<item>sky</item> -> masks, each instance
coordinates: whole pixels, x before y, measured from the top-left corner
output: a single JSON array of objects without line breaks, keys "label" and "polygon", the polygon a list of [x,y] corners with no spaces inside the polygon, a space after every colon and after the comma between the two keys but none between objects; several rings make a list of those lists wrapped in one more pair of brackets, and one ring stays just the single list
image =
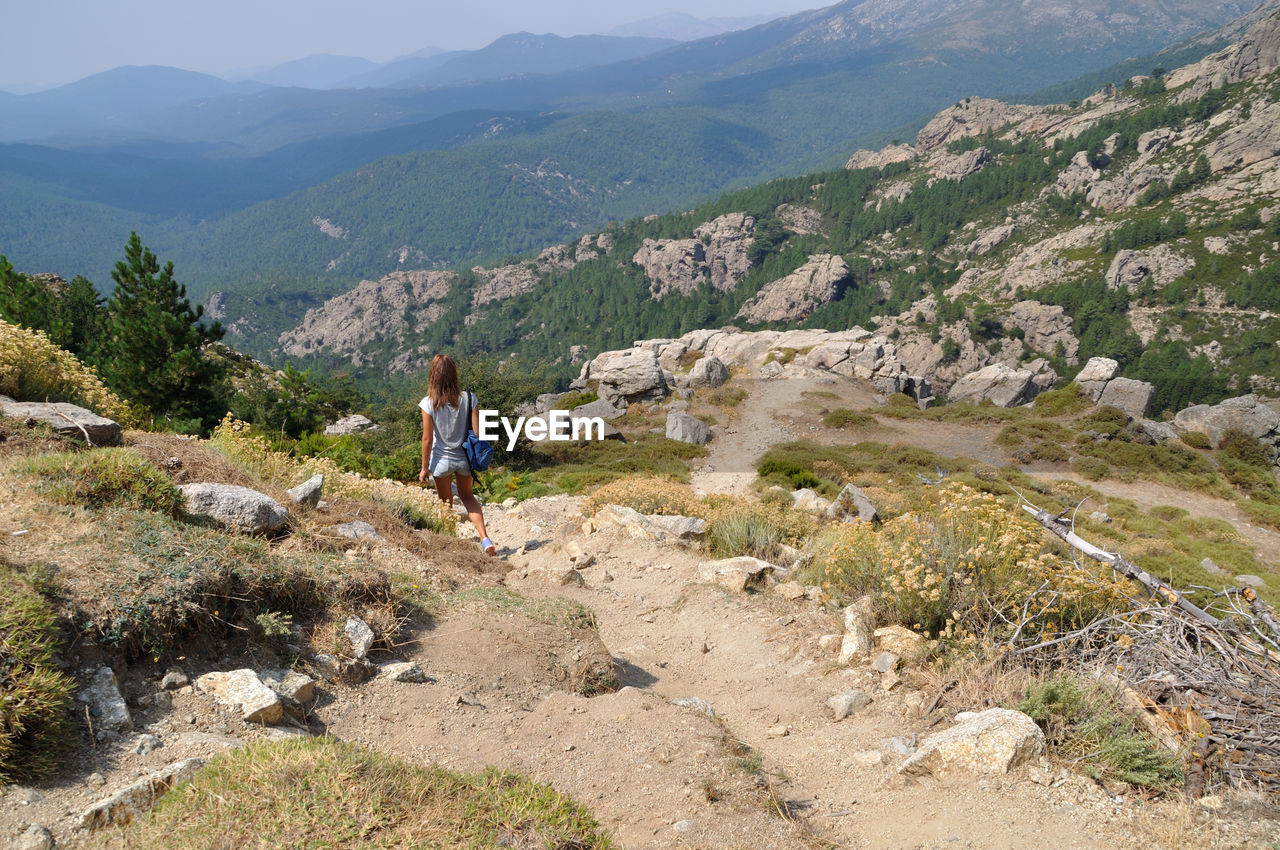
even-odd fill
[{"label": "sky", "polygon": [[35,0],[0,0],[0,17],[7,33],[0,55],[0,90],[26,92],[61,84],[121,65],[169,65],[209,73],[264,67],[318,53],[356,55],[381,63],[428,46],[455,49],[478,49],[504,34],[523,31],[569,35],[604,32],[616,26],[670,12],[683,12],[700,18],[733,17],[770,13],[786,14],[830,4],[836,0],[654,0],[642,4],[604,0],[363,0]]}]

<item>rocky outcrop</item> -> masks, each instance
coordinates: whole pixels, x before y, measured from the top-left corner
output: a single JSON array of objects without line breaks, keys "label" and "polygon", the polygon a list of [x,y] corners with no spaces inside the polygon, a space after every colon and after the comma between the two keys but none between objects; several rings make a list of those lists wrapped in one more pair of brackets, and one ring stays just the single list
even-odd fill
[{"label": "rocky outcrop", "polygon": [[1234,44],[1195,63],[1176,70],[1169,75],[1167,84],[1170,89],[1178,88],[1191,81],[1202,80],[1210,84],[1234,83],[1250,79],[1280,67],[1280,8],[1271,11],[1255,24]]},{"label": "rocky outcrop", "polygon": [[1010,308],[1008,323],[1022,330],[1027,344],[1034,350],[1053,355],[1060,344],[1068,362],[1074,362],[1080,344],[1072,331],[1072,320],[1061,306],[1043,304],[1036,301],[1020,301]]},{"label": "rocky outcrop", "polygon": [[1011,407],[1030,401],[1038,391],[1032,380],[1034,373],[1025,369],[1014,369],[1000,363],[995,363],[960,378],[948,391],[948,400],[952,402],[968,402],[976,404],[986,400],[999,407]]},{"label": "rocky outcrop", "polygon": [[810,235],[818,233],[822,230],[823,215],[819,210],[812,207],[792,204],[782,204],[776,208],[775,212],[778,218],[787,229],[798,235]]},{"label": "rocky outcrop", "polygon": [[252,489],[235,485],[211,483],[194,483],[179,486],[187,512],[193,515],[207,518],[228,529],[250,534],[273,534],[284,529],[288,521],[288,511],[271,497]]},{"label": "rocky outcrop", "polygon": [[806,263],[790,275],[766,285],[742,306],[735,316],[752,323],[784,321],[790,322],[799,321],[835,298],[840,283],[849,277],[850,271],[843,258],[828,254],[812,255]]},{"label": "rocky outcrop", "polygon": [[540,284],[539,271],[534,263],[518,263],[491,269],[478,266],[471,270],[479,278],[472,296],[472,307],[478,307],[496,301],[508,299],[533,290]]},{"label": "rocky outcrop", "polygon": [[325,427],[324,432],[325,436],[343,436],[359,432],[376,430],[379,426],[368,418],[360,414],[354,414],[343,418]]},{"label": "rocky outcrop", "polygon": [[1230,169],[1238,169],[1280,156],[1280,101],[1253,108],[1247,119],[1233,123],[1217,138],[1208,145],[1205,151],[1211,170],[1215,173]]},{"label": "rocky outcrop", "polygon": [[1107,285],[1113,289],[1123,286],[1133,288],[1150,276],[1157,287],[1165,286],[1179,279],[1195,266],[1195,260],[1179,253],[1167,245],[1160,245],[1145,251],[1123,249],[1117,252],[1106,274]]},{"label": "rocky outcrop", "polygon": [[1012,104],[988,98],[972,97],[938,113],[917,134],[917,149],[926,152],[936,150],[958,139],[983,135],[1040,114],[1043,110],[1036,107]]},{"label": "rocky outcrop", "polygon": [[308,311],[297,328],[281,334],[278,341],[285,354],[296,357],[317,354],[322,350],[350,359],[357,367],[364,362],[361,348],[378,338],[402,338],[408,332],[421,332],[443,315],[444,309],[438,302],[446,296],[458,278],[450,271],[397,271],[377,281],[363,281],[352,290],[327,301],[320,307]]},{"label": "rocky outcrop", "polygon": [[1169,174],[1159,167],[1139,165],[1107,179],[1101,179],[1092,183],[1087,190],[1086,199],[1091,205],[1107,213],[1134,206],[1145,191],[1154,183],[1169,179]]},{"label": "rocky outcrop", "polygon": [[916,752],[899,767],[899,772],[908,775],[932,775],[936,777],[1001,775],[1043,753],[1045,748],[1044,734],[1033,720],[1023,713],[1003,708],[993,708],[982,712],[957,715],[958,724],[950,729],[930,736],[920,744]]},{"label": "rocky outcrop", "polygon": [[881,168],[886,165],[913,160],[917,155],[917,151],[913,146],[906,144],[898,144],[889,146],[877,151],[871,151],[863,149],[856,151],[847,162],[845,168],[851,170],[870,168]]},{"label": "rocky outcrop", "polygon": [[958,181],[981,170],[984,166],[994,160],[991,151],[984,147],[979,148],[954,155],[941,153],[930,159],[929,166],[931,172],[937,179],[948,179]]},{"label": "rocky outcrop", "polygon": [[1181,433],[1198,432],[1207,436],[1215,447],[1219,445],[1226,429],[1237,428],[1270,445],[1280,449],[1280,414],[1260,401],[1256,395],[1251,394],[1225,400],[1215,405],[1202,404],[1193,406],[1178,412],[1174,419],[1174,426]]},{"label": "rocky outcrop", "polygon": [[93,446],[116,446],[122,443],[122,427],[115,421],[98,415],[82,407],[68,403],[52,403],[20,402],[0,395],[0,417],[40,422],[51,426],[56,433],[79,440],[87,440]]},{"label": "rocky outcrop", "polygon": [[717,291],[731,291],[750,267],[747,255],[754,233],[755,218],[743,213],[728,213],[695,228],[693,239],[671,240],[646,239],[631,260],[643,269],[650,282],[651,297],[659,300],[672,291],[689,296],[704,280]]},{"label": "rocky outcrop", "polygon": [[1015,233],[1016,229],[1013,224],[1001,224],[982,232],[969,246],[969,252],[974,255],[979,256],[986,254],[1005,242]]}]

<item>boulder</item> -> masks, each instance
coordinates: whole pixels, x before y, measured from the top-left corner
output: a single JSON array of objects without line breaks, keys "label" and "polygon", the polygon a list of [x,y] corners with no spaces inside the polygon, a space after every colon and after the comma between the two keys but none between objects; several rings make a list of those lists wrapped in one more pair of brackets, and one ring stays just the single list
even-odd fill
[{"label": "boulder", "polygon": [[346,659],[325,653],[314,655],[313,660],[316,669],[321,677],[327,681],[351,684],[358,684],[370,678],[373,674],[375,669],[367,658],[353,659]]},{"label": "boulder", "polygon": [[284,529],[288,521],[288,511],[275,500],[268,496],[252,489],[235,485],[208,483],[194,483],[180,486],[188,513],[210,519],[228,529],[251,534],[272,534]]},{"label": "boulder", "polygon": [[673,412],[668,415],[666,423],[666,438],[697,445],[703,445],[711,440],[710,428],[702,421],[684,412]]},{"label": "boulder", "polygon": [[844,633],[842,638],[838,663],[847,664],[869,653],[873,647],[874,612],[872,598],[868,596],[864,596],[845,608],[843,612]]},{"label": "boulder", "polygon": [[40,824],[32,824],[9,845],[10,850],[53,850],[56,846],[55,839],[48,829]]},{"label": "boulder", "polygon": [[239,711],[242,719],[247,723],[276,724],[283,719],[284,707],[278,694],[264,683],[253,670],[244,668],[226,672],[212,672],[199,677],[195,682],[198,689],[213,696],[216,703]]},{"label": "boulder", "polygon": [[776,567],[768,562],[749,556],[742,556],[734,558],[704,562],[699,565],[697,573],[699,581],[717,584],[733,591],[744,592],[750,589],[760,590],[767,585],[769,576],[775,572]]},{"label": "boulder", "polygon": [[1174,426],[1164,422],[1160,422],[1144,419],[1139,419],[1136,424],[1146,438],[1156,445],[1178,437],[1178,433]]},{"label": "boulder", "polygon": [[80,816],[78,827],[84,830],[94,830],[109,826],[125,825],[144,815],[171,789],[190,780],[204,763],[203,759],[191,758],[179,761],[148,774],[141,779],[93,805]]},{"label": "boulder", "polygon": [[694,388],[716,388],[724,384],[729,378],[729,373],[725,364],[716,357],[708,355],[701,358],[695,362],[688,375],[688,386]]},{"label": "boulder", "polygon": [[95,446],[120,446],[122,439],[121,426],[113,420],[99,416],[91,411],[70,403],[53,403],[19,402],[0,395],[0,416],[23,420],[29,419],[48,424],[59,434],[81,440],[87,436],[90,443]]},{"label": "boulder", "polygon": [[1237,428],[1264,442],[1274,445],[1280,442],[1280,414],[1258,400],[1256,395],[1250,394],[1225,400],[1216,405],[1196,405],[1178,412],[1174,419],[1174,426],[1181,433],[1195,431],[1206,435],[1214,447],[1218,446],[1226,429]]},{"label": "boulder", "polygon": [[1099,405],[1119,408],[1134,419],[1144,418],[1154,393],[1154,386],[1147,382],[1124,378],[1115,378],[1107,383],[1098,401]]},{"label": "boulder", "polygon": [[828,514],[829,518],[842,521],[858,520],[874,524],[879,519],[877,510],[862,490],[853,484],[846,484],[830,507]]},{"label": "boulder", "polygon": [[367,431],[375,430],[380,427],[365,416],[359,414],[355,414],[343,418],[325,427],[324,434],[328,436],[342,436]]},{"label": "boulder", "polygon": [[656,401],[665,398],[670,391],[656,354],[653,350],[644,348],[633,348],[625,350],[604,352],[586,365],[589,378],[598,382],[598,395],[616,407],[624,407],[635,401]]},{"label": "boulder", "polygon": [[312,509],[317,507],[322,495],[324,479],[324,474],[316,474],[301,484],[286,491],[295,504]]},{"label": "boulder", "polygon": [[626,413],[625,407],[619,408],[603,399],[596,400],[573,408],[571,412],[574,417],[600,418],[607,422],[618,419]]},{"label": "boulder", "polygon": [[1001,363],[995,363],[961,377],[948,391],[948,400],[952,402],[970,402],[976,404],[987,400],[999,407],[1012,407],[1030,400],[1035,396],[1033,374],[1028,370],[1011,368]]},{"label": "boulder", "polygon": [[1033,720],[1021,712],[1000,708],[993,708],[974,714],[950,729],[930,736],[920,743],[915,753],[899,767],[899,772],[908,775],[932,775],[939,778],[950,776],[1000,775],[1043,753],[1045,748],[1044,734]]},{"label": "boulder", "polygon": [[819,495],[814,490],[807,488],[802,488],[791,493],[794,508],[818,516],[826,515],[831,509],[832,503]]},{"label": "boulder", "polygon": [[123,733],[133,729],[133,721],[126,703],[120,692],[113,670],[109,667],[104,666],[93,672],[89,679],[89,685],[78,693],[78,699],[89,706],[95,736],[99,740],[113,740]]}]

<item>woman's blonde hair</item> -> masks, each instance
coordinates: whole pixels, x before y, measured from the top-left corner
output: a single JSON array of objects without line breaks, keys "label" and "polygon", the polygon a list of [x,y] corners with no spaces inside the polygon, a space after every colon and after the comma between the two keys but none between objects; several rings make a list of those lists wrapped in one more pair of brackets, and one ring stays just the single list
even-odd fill
[{"label": "woman's blonde hair", "polygon": [[460,393],[457,367],[455,361],[447,355],[437,354],[433,358],[430,365],[428,381],[428,394],[434,407],[439,408],[444,404],[458,406]]}]

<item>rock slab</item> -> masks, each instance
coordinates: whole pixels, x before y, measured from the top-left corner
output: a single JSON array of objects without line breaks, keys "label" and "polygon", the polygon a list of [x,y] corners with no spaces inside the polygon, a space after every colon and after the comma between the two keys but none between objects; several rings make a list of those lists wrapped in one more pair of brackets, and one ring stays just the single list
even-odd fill
[{"label": "rock slab", "polygon": [[82,440],[87,435],[93,446],[116,446],[122,443],[122,427],[113,420],[102,417],[82,407],[68,403],[19,402],[5,397],[0,397],[0,416],[25,420],[31,419],[48,424],[59,434]]},{"label": "rock slab", "polygon": [[133,723],[128,707],[119,690],[116,678],[112,669],[104,666],[95,671],[89,679],[89,685],[78,694],[78,699],[89,706],[94,722],[94,732],[98,740],[113,740],[122,733],[132,730]]},{"label": "rock slab", "polygon": [[950,776],[1000,775],[1043,753],[1045,748],[1044,734],[1033,720],[1021,712],[994,707],[974,714],[950,729],[930,736],[921,742],[916,752],[899,767],[899,772],[908,775],[932,775],[939,778]]},{"label": "rock slab", "polygon": [[213,696],[216,703],[239,710],[242,720],[249,723],[274,724],[283,720],[284,707],[278,694],[262,681],[254,671],[246,668],[231,671],[207,673],[196,680],[196,685],[200,690]]},{"label": "rock slab", "polygon": [[704,562],[699,565],[697,572],[699,581],[717,584],[733,591],[744,592],[750,589],[761,589],[767,584],[769,576],[775,572],[776,567],[768,562],[749,556],[742,556],[734,558]]},{"label": "rock slab", "polygon": [[163,795],[176,786],[188,781],[204,763],[204,759],[192,758],[179,761],[146,775],[140,780],[96,803],[82,814],[79,821],[79,829],[94,830],[108,826],[128,824],[151,809]]},{"label": "rock slab", "polygon": [[287,493],[294,503],[307,508],[313,509],[317,507],[322,495],[324,479],[324,474],[316,474],[301,484],[288,490]]}]

